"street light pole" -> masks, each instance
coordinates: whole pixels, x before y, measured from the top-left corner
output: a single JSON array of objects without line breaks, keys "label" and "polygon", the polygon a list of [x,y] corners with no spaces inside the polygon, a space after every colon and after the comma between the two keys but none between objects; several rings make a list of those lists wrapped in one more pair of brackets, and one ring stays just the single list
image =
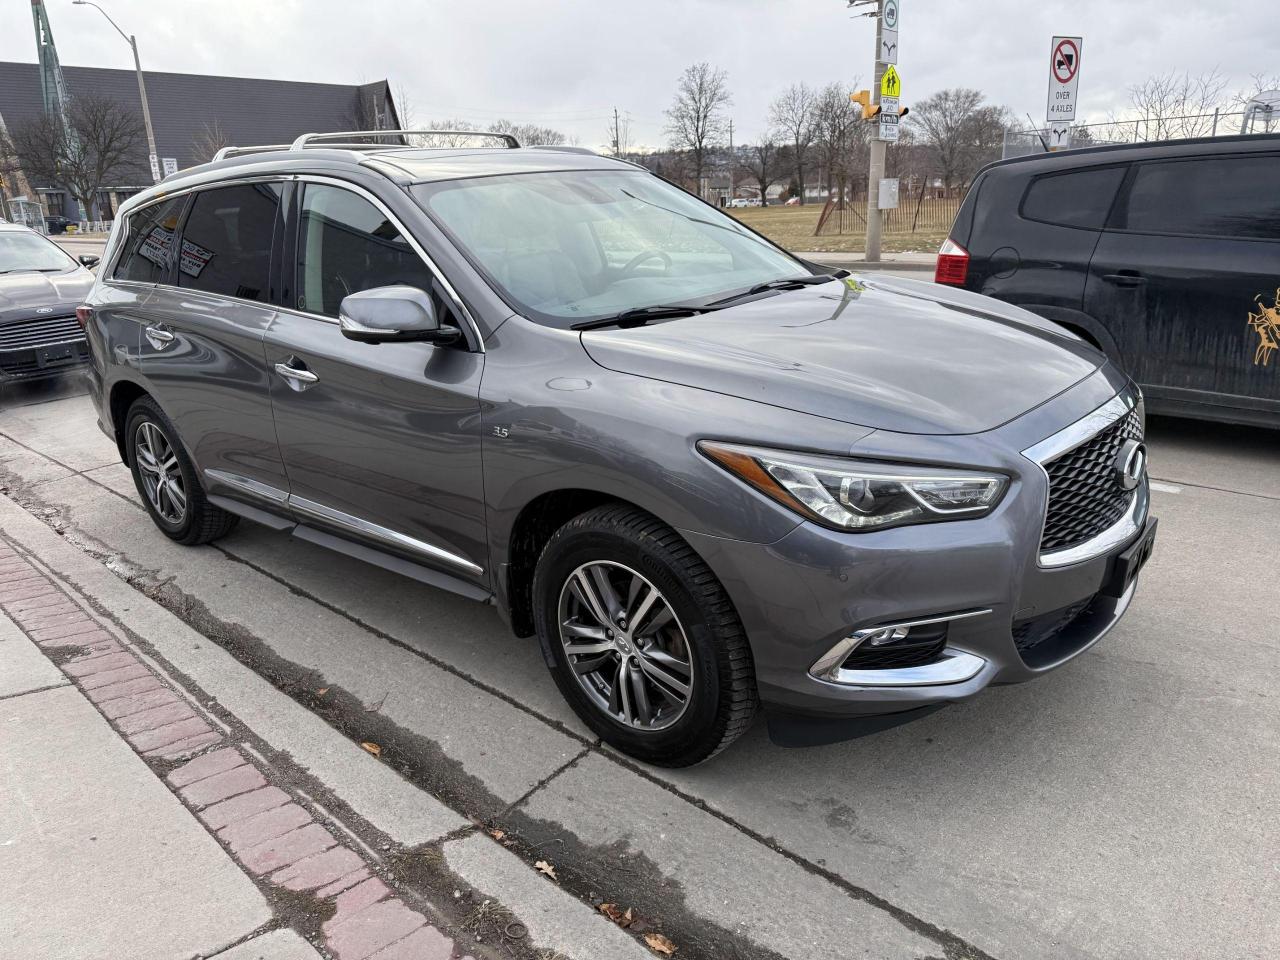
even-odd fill
[{"label": "street light pole", "polygon": [[149,105],[135,37],[125,33],[99,5],[91,0],[73,0],[73,5],[88,5],[98,10],[110,24],[129,44],[132,50],[149,149],[149,156],[153,182],[159,182],[160,178],[159,158],[149,109]]}]

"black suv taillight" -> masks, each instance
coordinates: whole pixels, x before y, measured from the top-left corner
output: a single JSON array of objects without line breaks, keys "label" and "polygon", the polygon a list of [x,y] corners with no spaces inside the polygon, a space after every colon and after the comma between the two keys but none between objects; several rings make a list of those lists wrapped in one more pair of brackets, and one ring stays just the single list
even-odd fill
[{"label": "black suv taillight", "polygon": [[941,246],[936,263],[935,274],[935,282],[948,285],[963,286],[967,279],[970,255],[966,249],[948,237]]}]

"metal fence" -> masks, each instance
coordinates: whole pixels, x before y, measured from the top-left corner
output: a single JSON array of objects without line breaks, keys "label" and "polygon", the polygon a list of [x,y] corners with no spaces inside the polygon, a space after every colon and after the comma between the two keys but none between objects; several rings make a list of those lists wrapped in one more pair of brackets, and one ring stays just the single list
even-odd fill
[{"label": "metal fence", "polygon": [[[963,191],[952,191],[955,195],[942,195],[946,192],[934,187],[918,186],[914,189],[904,181],[898,207],[881,211],[882,230],[886,233],[935,235],[949,230],[963,200]],[[818,219],[814,236],[864,234],[866,227],[867,194],[863,191],[842,201],[836,198],[828,199]]]},{"label": "metal fence", "polygon": [[[1109,144],[1154,142],[1231,134],[1272,132],[1280,129],[1280,111],[1260,113],[1247,117],[1244,111],[1216,110],[1210,113],[1164,117],[1118,119],[1100,123],[1073,125],[1071,129],[1071,147],[1076,148]],[[1047,128],[1016,129],[1010,128],[1005,131],[1002,157],[1007,158],[1050,151],[1051,135]]]}]

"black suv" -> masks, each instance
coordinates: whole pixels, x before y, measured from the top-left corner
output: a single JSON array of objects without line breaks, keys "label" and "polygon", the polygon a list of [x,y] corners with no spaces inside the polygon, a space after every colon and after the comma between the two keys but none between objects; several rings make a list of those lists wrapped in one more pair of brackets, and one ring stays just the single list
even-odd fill
[{"label": "black suv", "polygon": [[978,174],[940,251],[935,279],[1019,305],[1068,328],[1106,352],[1142,385],[1150,412],[1280,427],[1280,135],[1253,135],[1091,148],[996,162]]}]

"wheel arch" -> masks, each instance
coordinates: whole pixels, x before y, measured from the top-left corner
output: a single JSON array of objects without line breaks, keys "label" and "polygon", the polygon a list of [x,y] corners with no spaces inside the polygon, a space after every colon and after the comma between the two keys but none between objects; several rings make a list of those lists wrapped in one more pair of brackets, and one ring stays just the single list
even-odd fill
[{"label": "wheel arch", "polygon": [[496,585],[502,610],[515,634],[521,638],[535,634],[533,609],[532,586],[535,567],[545,545],[555,531],[573,518],[605,504],[615,504],[633,508],[671,526],[668,522],[645,507],[618,495],[595,489],[583,488],[564,488],[541,493],[528,501],[518,512],[506,538],[506,560],[499,567]]},{"label": "wheel arch", "polygon": [[149,397],[155,402],[154,396],[142,385],[133,380],[120,380],[112,385],[109,397],[109,409],[113,434],[122,463],[128,464],[128,456],[125,441],[125,422],[130,408],[141,397]]}]

